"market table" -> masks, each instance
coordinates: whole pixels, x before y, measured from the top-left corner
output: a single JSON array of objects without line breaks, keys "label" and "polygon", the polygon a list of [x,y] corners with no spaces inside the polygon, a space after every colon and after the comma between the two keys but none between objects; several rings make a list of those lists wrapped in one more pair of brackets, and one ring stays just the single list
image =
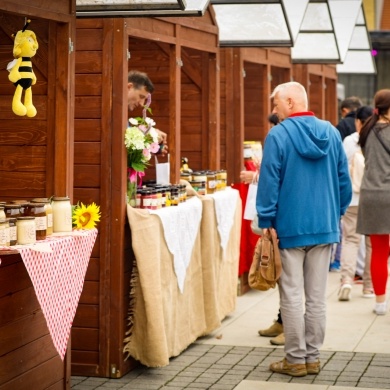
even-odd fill
[{"label": "market table", "polygon": [[35,244],[0,248],[0,337],[2,341],[0,349],[0,390],[43,388],[45,381],[48,387],[55,383],[63,383],[63,388],[69,388],[70,368],[70,355],[66,355],[72,323],[83,287],[84,279],[90,257],[97,235],[97,229],[93,229],[62,234],[55,234]]},{"label": "market table", "polygon": [[[137,209],[128,206],[127,210],[135,259],[131,288],[128,336],[125,340],[124,352],[147,366],[154,367],[169,365],[169,358],[178,355],[199,337],[209,333],[220,325],[223,318],[234,309],[237,292],[237,277],[241,222],[241,201],[236,190],[229,189],[213,196],[195,196],[176,207],[165,208],[151,213],[147,210]],[[219,212],[219,225],[216,210],[216,204],[225,205],[229,204],[231,209],[225,218]]]}]

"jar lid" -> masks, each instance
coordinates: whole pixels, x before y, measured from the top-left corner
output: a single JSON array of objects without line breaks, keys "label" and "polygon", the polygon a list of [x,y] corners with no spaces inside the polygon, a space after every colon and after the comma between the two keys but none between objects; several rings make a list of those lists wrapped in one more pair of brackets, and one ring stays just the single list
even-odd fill
[{"label": "jar lid", "polygon": [[10,217],[12,218],[6,218],[7,221],[11,222],[15,222],[16,220],[16,218],[14,217]]},{"label": "jar lid", "polygon": [[35,220],[35,217],[31,216],[20,216],[15,218],[18,220]]},{"label": "jar lid", "polygon": [[8,203],[4,205],[5,208],[16,209],[20,209],[20,205],[18,204],[14,204]]},{"label": "jar lid", "polygon": [[0,219],[0,224],[3,224],[7,222],[6,219]]},{"label": "jar lid", "polygon": [[29,201],[27,200],[12,200],[11,203],[16,204],[22,204],[29,203]]},{"label": "jar lid", "polygon": [[54,201],[68,201],[71,199],[68,197],[57,197],[55,196],[51,199]]},{"label": "jar lid", "polygon": [[50,200],[47,198],[34,198],[36,199],[32,199],[31,202],[32,203],[50,203]]},{"label": "jar lid", "polygon": [[45,205],[46,204],[42,203],[33,202],[29,204],[30,206],[38,208],[40,207],[44,207]]}]

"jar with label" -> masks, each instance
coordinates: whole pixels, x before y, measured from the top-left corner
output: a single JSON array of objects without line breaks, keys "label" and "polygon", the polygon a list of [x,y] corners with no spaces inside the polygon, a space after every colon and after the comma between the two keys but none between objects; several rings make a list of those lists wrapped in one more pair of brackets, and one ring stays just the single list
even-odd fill
[{"label": "jar with label", "polygon": [[5,207],[4,206],[0,206],[0,220],[3,219],[7,218],[6,217],[5,211]]},{"label": "jar with label", "polygon": [[20,205],[16,204],[7,203],[4,207],[5,215],[6,218],[15,218],[19,216],[20,216]]},{"label": "jar with label", "polygon": [[17,231],[16,222],[16,218],[7,218],[9,226],[10,246],[13,246],[17,244]]},{"label": "jar with label", "polygon": [[46,198],[36,198],[31,201],[31,203],[43,203],[44,205],[45,212],[46,216],[46,236],[48,236],[52,235],[53,231],[53,218],[52,207],[50,201],[50,199]]},{"label": "jar with label", "polygon": [[69,197],[53,197],[52,202],[53,224],[53,233],[60,232],[72,232],[72,208]]},{"label": "jar with label", "polygon": [[211,194],[215,193],[216,189],[216,176],[215,172],[211,171],[208,171],[207,173],[206,192],[207,194]]},{"label": "jar with label", "polygon": [[19,216],[16,221],[17,231],[17,243],[21,245],[33,244],[36,242],[35,219],[35,217],[31,216]]},{"label": "jar with label", "polygon": [[1,219],[0,222],[0,246],[5,246],[7,245],[6,236],[6,221],[5,219]]},{"label": "jar with label", "polygon": [[222,191],[223,190],[226,188],[227,184],[227,171],[225,170],[220,170],[221,187]]},{"label": "jar with label", "polygon": [[202,171],[192,172],[192,181],[205,182],[207,181],[207,176],[205,172]]},{"label": "jar with label", "polygon": [[141,208],[146,209],[150,209],[151,207],[151,191],[146,189],[142,191]]},{"label": "jar with label", "polygon": [[44,240],[46,237],[47,220],[44,205],[45,207],[44,203],[30,203],[31,207],[31,216],[35,216],[36,236],[36,240]]},{"label": "jar with label", "polygon": [[23,211],[22,215],[25,216],[34,216],[34,212],[33,211],[34,205],[31,203],[25,203],[20,205]]},{"label": "jar with label", "polygon": [[180,201],[179,194],[179,188],[175,187],[172,187],[171,190],[171,206],[178,206]]}]

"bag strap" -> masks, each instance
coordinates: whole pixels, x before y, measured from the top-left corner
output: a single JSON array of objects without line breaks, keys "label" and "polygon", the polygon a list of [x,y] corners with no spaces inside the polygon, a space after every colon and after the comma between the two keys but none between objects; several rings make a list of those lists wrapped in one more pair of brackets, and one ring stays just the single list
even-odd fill
[{"label": "bag strap", "polygon": [[390,154],[390,150],[386,144],[384,142],[377,129],[378,128],[373,128],[373,131],[379,141],[388,154]]}]

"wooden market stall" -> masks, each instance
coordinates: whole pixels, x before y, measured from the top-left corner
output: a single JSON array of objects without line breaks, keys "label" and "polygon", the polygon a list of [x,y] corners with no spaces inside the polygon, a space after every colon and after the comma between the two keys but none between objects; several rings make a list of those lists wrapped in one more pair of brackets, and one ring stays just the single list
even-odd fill
[{"label": "wooden market stall", "polygon": [[[71,0],[43,0],[34,4],[20,0],[5,0],[0,3],[0,16],[1,20],[0,33],[0,120],[0,180],[0,199],[4,201],[42,197],[72,195],[73,183],[73,90],[74,55],[70,49],[70,44],[74,42],[75,16],[75,2]],[[70,353],[62,360],[54,348],[46,323],[29,277],[20,256],[16,254],[7,256],[1,255],[0,276],[0,337],[1,341],[0,356],[0,389],[36,389],[40,388],[65,389],[70,388]],[[39,45],[37,53],[32,59],[33,69],[37,77],[37,83],[32,87],[33,102],[37,110],[36,117],[17,116],[12,112],[11,107],[15,87],[8,79],[7,65],[13,58],[13,40],[11,36],[23,28],[27,18],[32,20],[28,29],[35,31]]]},{"label": "wooden market stall", "polygon": [[[124,134],[129,115],[127,105],[127,73],[131,68],[147,72],[156,87],[152,97],[152,116],[158,128],[168,133],[172,183],[178,182],[182,155],[187,156],[193,169],[218,169],[220,165],[219,116],[218,32],[212,12],[208,11],[203,17],[169,18],[98,18],[78,19],[76,32],[75,123],[74,198],[97,203],[101,206],[102,216],[99,227],[101,240],[96,259],[92,259],[72,331],[72,374],[120,378],[137,364],[132,358],[125,360],[124,345],[128,323],[129,291],[133,260],[125,202],[127,169],[124,143]],[[147,178],[153,178],[154,170],[152,166],[147,172]],[[140,116],[141,111],[130,114]]]}]

